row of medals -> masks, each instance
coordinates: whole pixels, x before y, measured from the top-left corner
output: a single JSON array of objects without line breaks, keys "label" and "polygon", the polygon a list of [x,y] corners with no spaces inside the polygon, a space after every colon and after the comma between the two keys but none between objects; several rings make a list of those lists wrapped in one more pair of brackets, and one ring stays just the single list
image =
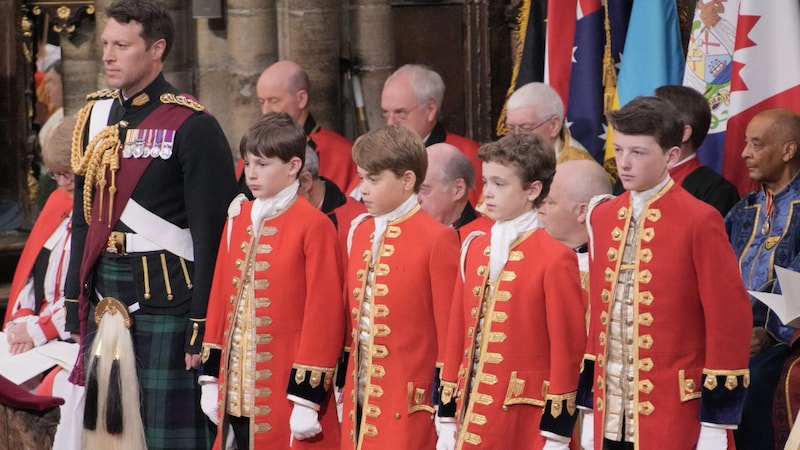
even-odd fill
[{"label": "row of medals", "polygon": [[165,160],[171,157],[173,144],[171,141],[165,141],[160,143],[156,142],[152,143],[142,140],[138,140],[133,142],[125,142],[123,150],[123,158],[157,158],[159,157]]}]

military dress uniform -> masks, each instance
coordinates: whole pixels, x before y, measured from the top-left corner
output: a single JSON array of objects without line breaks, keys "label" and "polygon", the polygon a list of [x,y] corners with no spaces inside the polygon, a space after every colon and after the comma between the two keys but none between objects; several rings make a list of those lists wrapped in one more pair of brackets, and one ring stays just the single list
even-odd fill
[{"label": "military dress uniform", "polygon": [[330,401],[333,375],[344,338],[345,319],[341,301],[342,270],[336,233],[329,219],[302,198],[296,196],[288,208],[262,219],[259,226],[252,225],[251,212],[254,202],[244,202],[238,212],[238,201],[234,200],[220,246],[209,308],[207,330],[203,347],[203,373],[219,378],[219,428],[214,448],[224,448],[228,429],[224,416],[248,417],[250,424],[250,448],[289,448],[291,439],[289,423],[293,402],[287,399],[286,392],[320,406],[319,419],[322,426],[322,434],[306,440],[294,440],[292,448],[334,449],[339,447],[339,426],[334,402]]},{"label": "military dress uniform", "polygon": [[[573,251],[554,239],[539,227],[522,233],[507,249],[492,248],[490,233],[469,236],[462,250],[463,278],[459,278],[455,291],[443,372],[440,416],[458,417],[457,449],[488,448],[541,449],[545,442],[544,432],[570,439],[577,415],[576,396],[579,372],[585,346],[585,298],[579,283],[577,260]],[[490,279],[489,260],[491,253],[508,251],[508,259],[495,279]]]},{"label": "military dress uniform", "polygon": [[[65,290],[67,301],[67,330],[82,334],[82,350],[90,348],[95,321],[89,321],[99,297],[114,297],[126,305],[131,316],[137,374],[142,390],[142,417],[149,449],[203,448],[211,443],[206,419],[199,406],[200,391],[194,372],[185,370],[184,352],[199,354],[205,326],[206,310],[219,237],[224,223],[226,208],[236,191],[230,147],[216,120],[200,104],[175,90],[161,74],[142,91],[124,100],[119,90],[97,92],[86,97],[90,101],[79,113],[72,158],[76,174],[73,225],[73,252]],[[71,380],[83,384],[83,361],[80,357]]]},{"label": "military dress uniform", "polygon": [[457,271],[458,251],[457,236],[453,230],[439,223],[421,209],[412,195],[413,205],[401,216],[389,221],[384,233],[375,234],[375,217],[367,216],[356,220],[350,232],[351,240],[346,292],[349,317],[347,349],[351,358],[343,392],[342,449],[434,449],[437,438],[433,421],[434,403],[432,392],[441,362],[440,351],[444,348],[453,287]]},{"label": "military dress uniform", "polygon": [[634,199],[629,192],[598,206],[590,212],[590,319],[587,349],[579,391],[579,405],[594,409],[594,440],[596,448],[601,448],[605,439],[630,442],[638,449],[662,448],[693,449],[697,443],[702,422],[733,428],[739,423],[749,376],[747,368],[751,315],[746,293],[740,285],[734,256],[727,242],[718,212],[667,179],[644,196],[640,214],[634,214]]}]

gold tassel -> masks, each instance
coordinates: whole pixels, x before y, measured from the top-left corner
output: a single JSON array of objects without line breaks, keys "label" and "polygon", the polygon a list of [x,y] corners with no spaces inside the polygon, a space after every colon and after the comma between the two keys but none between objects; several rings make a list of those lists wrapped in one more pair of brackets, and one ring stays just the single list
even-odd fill
[{"label": "gold tassel", "polygon": [[614,61],[611,49],[611,31],[608,2],[604,1],[604,25],[606,40],[604,48],[603,63],[602,83],[604,87],[604,114],[609,112],[613,107],[614,99],[617,83],[617,75]]},{"label": "gold tassel", "polygon": [[113,208],[113,197],[116,191],[113,179],[113,175],[119,168],[119,159],[118,152],[121,145],[119,137],[119,124],[110,125],[102,129],[88,144],[84,150],[82,146],[86,125],[94,102],[90,102],[79,111],[76,128],[73,133],[71,155],[71,163],[74,173],[85,177],[83,196],[83,211],[86,222],[90,224],[92,217],[92,192],[96,184],[99,186],[100,192],[101,212],[102,210],[103,194],[106,184],[105,173],[107,168],[112,172],[112,186],[109,190],[110,197],[109,202]]}]

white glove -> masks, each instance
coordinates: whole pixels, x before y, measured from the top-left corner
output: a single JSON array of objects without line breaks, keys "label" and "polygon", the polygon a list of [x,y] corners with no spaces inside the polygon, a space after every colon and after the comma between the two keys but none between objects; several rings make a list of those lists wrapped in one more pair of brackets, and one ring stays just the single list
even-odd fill
[{"label": "white glove", "polygon": [[589,410],[584,410],[581,425],[581,448],[584,450],[594,450],[594,426],[593,411]]},{"label": "white glove", "polygon": [[201,399],[200,404],[202,410],[212,423],[218,425],[219,420],[218,417],[218,394],[219,386],[217,381],[208,381],[201,384]]},{"label": "white glove", "polygon": [[454,450],[456,445],[456,436],[457,426],[455,420],[449,421],[448,422],[446,417],[444,422],[438,415],[435,418],[435,425],[438,436],[436,447],[436,450]]},{"label": "white glove", "polygon": [[318,434],[323,430],[318,420],[318,412],[312,408],[295,402],[290,418],[290,428],[293,436],[298,440],[302,440],[310,438]]},{"label": "white glove", "polygon": [[728,445],[727,434],[727,430],[724,428],[720,428],[707,425],[705,423],[701,424],[701,428],[696,447],[697,450],[726,450]]}]

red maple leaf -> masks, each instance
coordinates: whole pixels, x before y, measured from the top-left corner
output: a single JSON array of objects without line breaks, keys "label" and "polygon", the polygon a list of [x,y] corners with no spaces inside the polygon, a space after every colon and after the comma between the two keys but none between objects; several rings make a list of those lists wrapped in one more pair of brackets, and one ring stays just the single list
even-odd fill
[{"label": "red maple leaf", "polygon": [[[737,23],[737,28],[735,46],[735,51],[756,46],[758,44],[750,39],[749,35],[755,25],[762,16],[757,15],[739,15]],[[732,62],[732,70],[730,92],[741,91],[745,91],[748,89],[740,74],[741,69],[746,65],[746,62],[741,62],[734,60]]]}]

